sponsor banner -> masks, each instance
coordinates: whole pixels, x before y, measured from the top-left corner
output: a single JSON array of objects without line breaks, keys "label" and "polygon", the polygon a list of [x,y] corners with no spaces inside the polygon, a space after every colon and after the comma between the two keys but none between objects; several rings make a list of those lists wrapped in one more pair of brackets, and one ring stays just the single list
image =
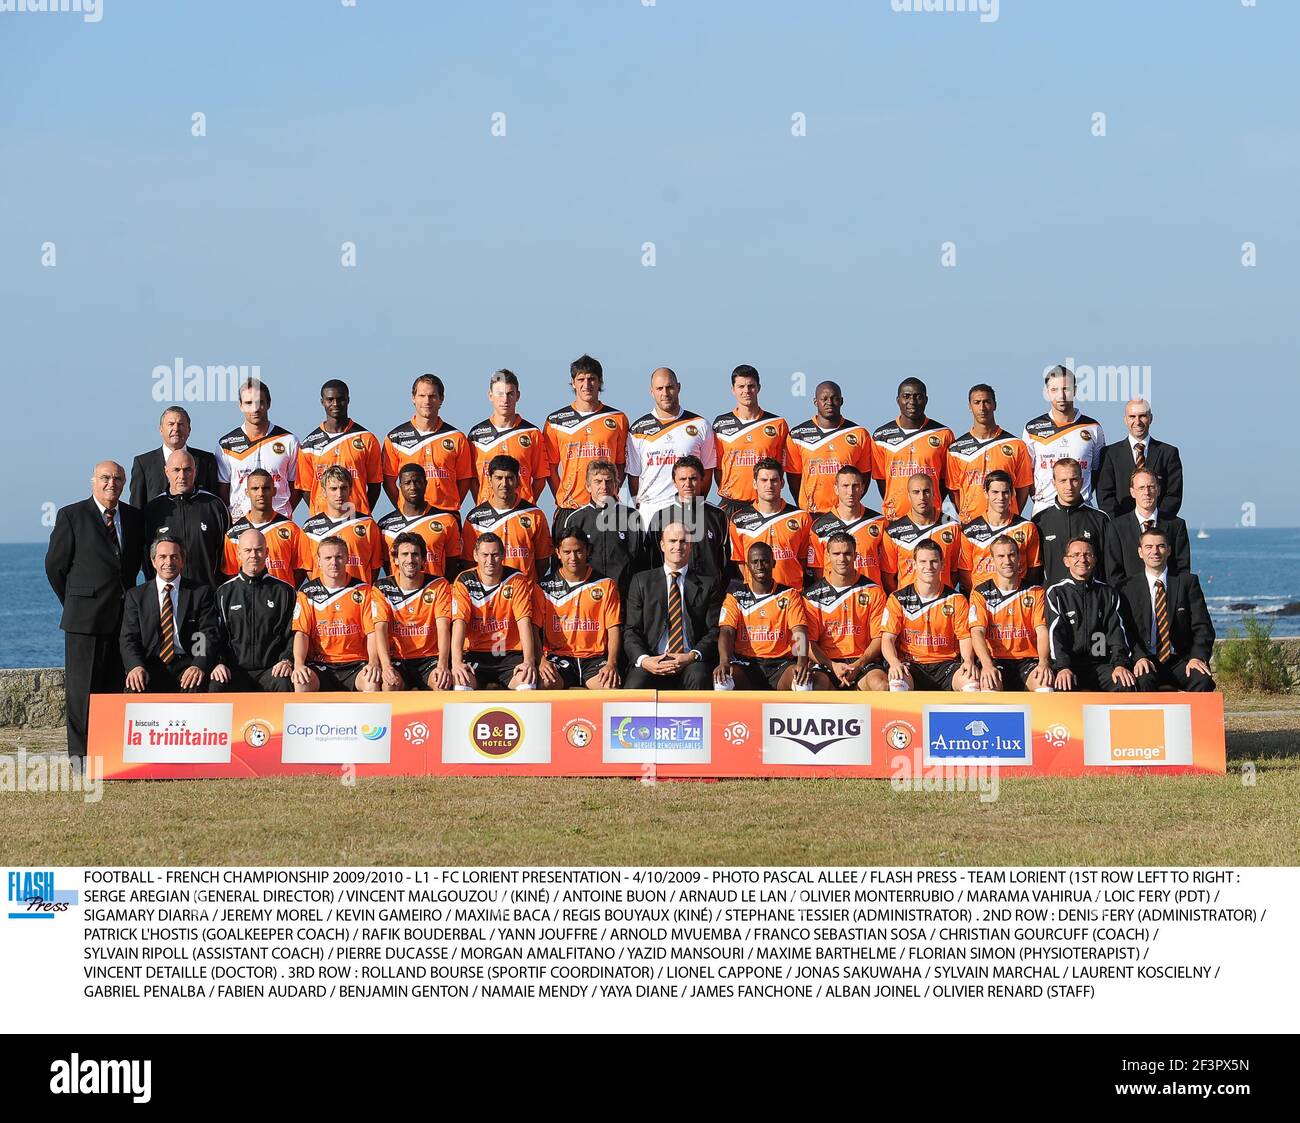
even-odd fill
[{"label": "sponsor banner", "polygon": [[389,762],[392,719],[391,708],[385,703],[298,703],[285,703],[283,708],[284,722],[281,759],[284,764],[382,764]]},{"label": "sponsor banner", "polygon": [[602,707],[603,761],[607,763],[634,764],[709,764],[711,756],[710,704],[647,700],[624,703],[607,701]]},{"label": "sponsor banner", "polygon": [[170,764],[225,764],[231,758],[233,705],[229,703],[197,702],[177,704],[146,702],[127,702],[125,706],[122,759],[131,763]]},{"label": "sponsor banner", "polygon": [[1191,706],[1178,704],[1134,705],[1084,705],[1084,766],[1118,766],[1191,765],[1193,761]]},{"label": "sponsor banner", "polygon": [[1016,766],[1032,765],[1031,710],[1030,706],[960,704],[956,705],[926,705],[923,712],[924,764],[992,764]]},{"label": "sponsor banner", "polygon": [[762,704],[762,760],[764,764],[829,766],[844,765],[869,765],[871,761],[871,707],[866,705],[815,707],[793,703],[789,704]]},{"label": "sponsor banner", "polygon": [[546,764],[551,763],[551,706],[544,702],[515,703],[513,699],[509,702],[448,703],[443,706],[442,759],[443,764],[487,764],[491,765]]}]

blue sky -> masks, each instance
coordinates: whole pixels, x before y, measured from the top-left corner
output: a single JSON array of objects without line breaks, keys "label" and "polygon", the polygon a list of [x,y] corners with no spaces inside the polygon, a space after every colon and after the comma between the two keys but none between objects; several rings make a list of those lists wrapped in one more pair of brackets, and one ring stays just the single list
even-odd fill
[{"label": "blue sky", "polygon": [[[897,380],[917,374],[930,384],[932,416],[964,430],[966,388],[982,380],[999,388],[1001,422],[1015,430],[1043,408],[1038,391],[1046,364],[1150,365],[1157,435],[1183,447],[1189,522],[1228,526],[1252,502],[1260,525],[1300,524],[1290,446],[1254,436],[1260,422],[1297,411],[1298,95],[1294,63],[1300,8],[1281,0],[1124,3],[1002,0],[995,23],[971,13],[894,13],[888,0],[817,4],[610,0],[604,3],[231,2],[183,5],[107,0],[98,24],[71,13],[0,12],[0,282],[8,483],[0,500],[4,540],[42,540],[42,507],[83,497],[96,458],[129,459],[157,442],[151,371],[158,363],[257,364],[276,395],[272,418],[303,434],[319,422],[319,382],[347,378],[357,419],[381,432],[408,416],[411,378],[431,369],[452,388],[445,415],[464,427],[485,416],[487,375],[507,365],[524,379],[523,413],[536,421],[568,399],[567,363],[585,349],[604,361],[608,400],[635,415],[648,408],[648,372],[662,363],[679,371],[686,405],[709,417],[731,405],[726,374],[741,361],[761,369],[767,407],[800,421],[811,408],[788,392],[793,371],[842,382],[849,417],[874,425],[891,417]],[[207,449],[240,419],[231,402],[195,404],[195,443]],[[1117,439],[1121,402],[1088,406]],[[357,243],[357,268],[340,267],[342,242]],[[957,267],[940,266],[941,243],[956,243]],[[207,136],[191,136],[191,113],[206,113]],[[1241,267],[1244,241],[1257,244],[1258,265]],[[57,266],[41,267],[42,243],[56,243]],[[807,136],[790,135],[794,112],[806,113]],[[1106,137],[1091,135],[1092,113],[1106,113]],[[506,113],[506,136],[490,135],[494,112]],[[642,267],[642,243],[655,243],[656,266]]]}]

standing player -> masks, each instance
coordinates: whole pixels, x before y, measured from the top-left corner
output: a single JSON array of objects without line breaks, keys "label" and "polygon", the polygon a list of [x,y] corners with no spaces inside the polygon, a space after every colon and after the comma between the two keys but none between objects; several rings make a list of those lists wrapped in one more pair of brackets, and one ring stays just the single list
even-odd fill
[{"label": "standing player", "polygon": [[1077,463],[1081,471],[1083,503],[1093,503],[1094,480],[1105,443],[1102,427],[1095,419],[1079,411],[1075,404],[1076,382],[1074,373],[1061,364],[1049,369],[1044,378],[1044,395],[1050,403],[1049,411],[1027,421],[1022,437],[1033,458],[1035,488],[1033,497],[1035,512],[1053,502],[1056,496],[1053,468],[1059,460],[1070,459]]},{"label": "standing player", "polygon": [[760,460],[771,458],[782,464],[790,429],[784,419],[766,411],[759,404],[760,379],[758,371],[751,365],[739,365],[731,373],[732,392],[738,405],[732,410],[717,416],[712,423],[716,448],[719,505],[729,517],[735,509],[753,501],[755,497],[753,470]]},{"label": "standing player", "polygon": [[620,487],[625,456],[629,421],[624,413],[602,403],[600,397],[603,386],[603,370],[599,361],[585,354],[570,364],[570,382],[575,395],[572,404],[548,414],[543,432],[550,469],[550,487],[556,506],[552,527],[553,537],[557,537],[569,513],[590,501],[590,495],[586,483],[587,466],[598,460],[615,463]]},{"label": "standing player", "polygon": [[345,567],[348,575],[370,585],[385,563],[383,539],[378,526],[370,516],[357,514],[350,499],[354,481],[347,469],[334,464],[324,470],[320,481],[325,500],[324,509],[307,520],[301,528],[301,554],[298,568],[306,570],[314,578],[322,574],[319,550],[327,542],[342,541],[347,548]]},{"label": "standing player", "polygon": [[582,531],[571,529],[562,532],[556,546],[557,565],[534,587],[532,616],[546,654],[539,664],[539,686],[544,689],[564,689],[582,686],[591,689],[616,689],[620,684],[618,665],[621,647],[621,602],[615,582],[594,571],[588,563],[589,543]]},{"label": "standing player", "polygon": [[586,469],[586,484],[590,497],[588,503],[569,514],[560,532],[561,537],[568,530],[580,530],[587,538],[590,548],[590,563],[597,572],[614,580],[621,597],[625,599],[633,573],[649,565],[646,540],[639,514],[632,508],[617,501],[618,470],[612,462],[597,460],[589,463]]},{"label": "standing player", "polygon": [[942,514],[935,501],[933,477],[926,473],[917,473],[908,482],[909,513],[887,524],[881,543],[880,567],[883,587],[891,592],[913,581],[914,555],[919,544],[925,541],[934,542],[942,557],[941,583],[952,586],[960,554],[960,526]]},{"label": "standing player", "polygon": [[649,527],[654,516],[677,498],[673,478],[675,465],[684,457],[693,456],[699,460],[703,474],[700,497],[708,495],[716,461],[716,450],[712,432],[700,416],[680,406],[680,386],[676,374],[670,368],[658,368],[652,374],[649,388],[656,405],[652,410],[636,419],[630,426],[626,464],[629,489],[637,505],[644,526]]},{"label": "standing player", "polygon": [[1007,472],[997,469],[986,474],[981,489],[986,495],[985,513],[962,525],[960,531],[957,577],[961,588],[967,593],[994,575],[992,547],[1001,536],[1009,537],[1016,543],[1021,571],[1018,576],[1032,584],[1041,583],[1042,575],[1041,549],[1037,525],[1014,512],[1013,481]]},{"label": "standing player", "polygon": [[883,650],[891,689],[937,691],[979,689],[979,674],[974,659],[968,619],[969,605],[965,597],[942,580],[943,554],[938,544],[928,540],[919,543],[915,551],[915,580],[889,596],[882,619]]},{"label": "standing player", "polygon": [[320,576],[309,578],[298,592],[292,627],[294,632],[292,676],[295,692],[328,691],[375,692],[381,688],[380,665],[374,638],[375,622],[382,611],[374,604],[372,586],[347,573],[348,544],[336,537],[320,543],[318,554]]},{"label": "standing player", "polygon": [[823,578],[813,583],[804,593],[811,653],[837,688],[884,691],[888,689],[888,679],[882,660],[881,624],[886,598],[883,588],[869,580],[856,568],[857,542],[852,534],[839,530],[831,534],[825,544],[825,570]]},{"label": "standing player", "polygon": [[445,399],[444,383],[437,375],[423,374],[412,385],[413,417],[390,431],[384,441],[382,451],[384,490],[395,507],[399,505],[398,479],[401,467],[409,463],[417,463],[424,469],[427,479],[426,500],[435,509],[458,512],[474,478],[474,469],[468,441],[464,434],[440,418],[440,411]]},{"label": "standing player", "polygon": [[1005,471],[1014,485],[1012,513],[1021,513],[1033,492],[1033,462],[1023,440],[1010,434],[998,424],[995,417],[996,396],[992,386],[979,383],[968,391],[968,405],[974,421],[970,430],[954,440],[947,450],[946,465],[946,486],[955,503],[959,522],[968,523],[984,514],[986,503],[984,481],[991,471]]},{"label": "standing player", "polygon": [[855,568],[873,583],[880,585],[880,551],[886,520],[877,512],[865,507],[862,502],[869,478],[853,465],[846,465],[837,472],[835,479],[836,504],[829,512],[815,518],[810,529],[807,567],[813,577],[824,575],[827,543],[836,533],[848,533],[857,543]]},{"label": "standing player", "polygon": [[953,441],[953,433],[947,426],[927,417],[928,395],[926,386],[920,379],[908,378],[899,383],[896,398],[899,414],[896,419],[879,427],[873,432],[874,454],[873,470],[882,499],[882,513],[886,519],[899,519],[908,509],[909,483],[919,472],[929,476],[933,484],[933,494],[936,507],[942,506],[947,481],[947,451]]},{"label": "standing player", "polygon": [[472,509],[466,517],[462,547],[464,560],[472,563],[476,558],[475,543],[483,534],[490,533],[502,540],[505,564],[519,571],[528,584],[544,574],[551,558],[552,542],[544,515],[533,503],[520,498],[519,464],[512,456],[500,455],[493,458],[487,466],[487,498]]},{"label": "standing player", "polygon": [[786,447],[786,461],[791,492],[798,506],[814,515],[826,512],[836,503],[835,479],[840,467],[852,464],[869,477],[873,469],[873,447],[870,435],[864,427],[845,418],[842,413],[843,395],[837,383],[825,380],[816,387],[813,400],[815,409],[813,417],[791,428]]},{"label": "standing player", "polygon": [[375,599],[379,611],[375,622],[376,650],[381,668],[381,681],[384,690],[422,689],[446,690],[452,687],[451,671],[452,597],[450,584],[442,577],[430,574],[427,569],[425,541],[419,534],[407,532],[397,535],[392,551],[394,572],[375,581]]},{"label": "standing player", "polygon": [[332,378],[322,385],[319,399],[326,415],[324,421],[301,442],[297,458],[296,483],[307,499],[309,515],[324,510],[324,495],[320,482],[324,469],[336,464],[348,471],[353,478],[352,501],[359,515],[371,515],[380,494],[383,480],[381,445],[376,436],[349,417],[350,392],[346,382]]},{"label": "standing player", "polygon": [[489,381],[488,397],[491,407],[490,415],[470,429],[468,435],[476,475],[470,489],[479,503],[489,491],[488,475],[492,461],[499,456],[512,456],[519,465],[519,495],[531,504],[542,494],[550,475],[544,436],[538,428],[517,413],[517,404],[521,396],[518,378],[511,370],[502,369],[493,373]]},{"label": "standing player", "polygon": [[775,567],[772,577],[778,584],[798,590],[804,585],[804,566],[807,559],[812,518],[808,513],[787,503],[782,497],[784,474],[779,461],[764,457],[752,469],[755,498],[753,502],[734,508],[730,530],[730,554],[740,567],[743,580],[750,581],[750,575],[742,559],[747,559],[750,546],[756,542],[765,542],[771,550]]},{"label": "standing player", "polygon": [[392,551],[398,537],[404,533],[415,533],[424,541],[426,548],[426,567],[429,574],[451,578],[459,567],[461,550],[461,531],[457,513],[434,508],[426,501],[427,481],[424,468],[417,461],[404,464],[397,475],[399,500],[395,510],[379,520],[378,526],[385,543],[388,560],[387,569],[390,574],[397,574]]},{"label": "standing player", "polygon": [[991,548],[993,575],[972,591],[969,600],[969,621],[973,646],[980,666],[980,685],[986,691],[1019,690],[1050,691],[1053,676],[1050,660],[1044,591],[1038,583],[1023,580],[1020,551],[1014,539],[1003,535],[995,539]]},{"label": "standing player", "polygon": [[236,521],[247,513],[250,505],[246,493],[246,481],[253,470],[260,468],[270,471],[275,482],[275,510],[290,518],[302,494],[295,486],[298,448],[297,438],[281,427],[270,423],[271,393],[266,383],[250,377],[239,388],[239,407],[244,417],[243,424],[219,439],[217,453],[218,495],[229,509],[231,518]]},{"label": "standing player", "polygon": [[505,547],[499,535],[489,531],[476,538],[473,548],[474,567],[462,571],[453,583],[452,680],[457,689],[480,689],[496,685],[513,689],[534,687],[537,680],[537,641],[532,622],[531,586],[527,578],[505,565]]},{"label": "standing player", "polygon": [[265,537],[266,569],[272,577],[296,587],[305,575],[302,565],[301,531],[294,522],[274,509],[276,489],[274,476],[266,469],[254,469],[245,480],[245,493],[249,503],[248,511],[231,525],[226,535],[224,549],[223,572],[232,577],[239,573],[241,566],[239,543],[241,536],[250,529],[260,531]]}]

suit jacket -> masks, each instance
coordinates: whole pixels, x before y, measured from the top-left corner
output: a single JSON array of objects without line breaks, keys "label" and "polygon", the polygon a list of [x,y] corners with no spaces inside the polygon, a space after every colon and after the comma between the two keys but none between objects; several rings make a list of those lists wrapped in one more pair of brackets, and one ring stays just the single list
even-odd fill
[{"label": "suit jacket", "polygon": [[142,511],[119,501],[121,532],[120,551],[114,551],[97,505],[92,497],[59,509],[51,534],[45,562],[48,581],[63,607],[60,626],[66,632],[102,635],[116,635],[121,625],[124,595],[136,583],[143,561],[146,535]]},{"label": "suit jacket", "polygon": [[[1124,440],[1104,447],[1097,472],[1096,499],[1098,506],[1114,519],[1135,510],[1135,503],[1130,493],[1130,477],[1136,466],[1127,435]],[[1148,437],[1145,455],[1146,467],[1155,472],[1161,486],[1161,497],[1157,507],[1162,518],[1177,516],[1183,500],[1183,472],[1178,447]]]},{"label": "suit jacket", "polygon": [[[190,666],[197,666],[206,673],[211,670],[219,655],[220,639],[213,592],[209,586],[194,583],[182,576],[177,586],[176,635],[183,650],[174,666],[178,671]],[[160,597],[156,583],[152,580],[134,588],[126,595],[120,638],[120,647],[125,671],[130,671],[157,657],[161,649]]]},{"label": "suit jacket", "polygon": [[[1138,552],[1141,527],[1132,510],[1110,521],[1106,543],[1106,568],[1111,584],[1122,585],[1130,578],[1144,572],[1144,567]],[[1170,552],[1167,564],[1170,573],[1191,571],[1191,552],[1189,535],[1185,521],[1175,516],[1171,517],[1160,513],[1156,526],[1169,536]]]},{"label": "suit jacket", "polygon": [[[1170,627],[1170,636],[1177,658],[1198,658],[1209,664],[1213,649],[1215,632],[1198,577],[1189,572],[1175,573],[1170,571],[1167,576],[1166,595]],[[1157,660],[1151,636],[1154,605],[1144,572],[1127,580],[1123,587],[1126,624],[1134,659],[1145,658]]]},{"label": "suit jacket", "polygon": [[[152,450],[135,456],[130,475],[130,504],[143,510],[152,499],[170,490],[170,484],[165,475],[165,459],[161,444]],[[214,454],[191,446],[187,449],[195,459],[196,475],[195,488],[216,494],[218,485],[217,466]]]},{"label": "suit jacket", "polygon": [[662,567],[664,560],[660,545],[660,534],[663,528],[673,522],[683,523],[692,537],[692,548],[688,571],[698,570],[701,576],[714,578],[723,590],[729,580],[730,540],[728,515],[721,508],[697,497],[690,507],[676,501],[655,513],[649,521],[645,536],[650,565]]},{"label": "suit jacket", "polygon": [[[661,566],[635,574],[630,585],[624,615],[624,649],[632,665],[641,655],[656,656],[659,642],[667,628],[667,579]],[[706,663],[716,664],[722,590],[718,579],[700,574],[688,565],[683,585],[683,609],[690,633],[689,649],[699,649]]]}]

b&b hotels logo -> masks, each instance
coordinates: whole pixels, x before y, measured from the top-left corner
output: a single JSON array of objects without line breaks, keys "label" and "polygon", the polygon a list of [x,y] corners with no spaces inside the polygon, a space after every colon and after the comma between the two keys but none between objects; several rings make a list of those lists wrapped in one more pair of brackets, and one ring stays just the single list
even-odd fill
[{"label": "b&b hotels logo", "polygon": [[53,870],[9,870],[6,876],[6,884],[9,919],[51,919],[68,909],[70,905],[79,903],[78,890],[56,890]]}]

